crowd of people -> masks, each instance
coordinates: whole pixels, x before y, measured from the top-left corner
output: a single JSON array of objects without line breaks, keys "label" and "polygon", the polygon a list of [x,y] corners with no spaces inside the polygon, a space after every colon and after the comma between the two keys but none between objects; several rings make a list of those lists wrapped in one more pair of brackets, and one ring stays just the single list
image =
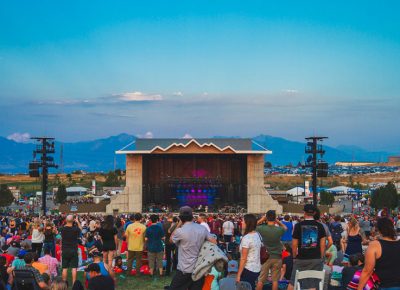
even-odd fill
[{"label": "crowd of people", "polygon": [[[0,257],[0,289],[11,289],[18,281],[20,273],[27,272],[31,273],[36,286],[41,289],[68,289],[68,272],[72,272],[70,281],[72,289],[109,290],[115,289],[117,275],[131,276],[148,275],[153,276],[169,276],[173,274],[170,285],[165,285],[165,289],[175,290],[196,289],[208,290],[253,289],[295,289],[296,272],[309,270],[324,271],[324,289],[400,289],[400,267],[396,264],[400,257],[400,242],[397,238],[397,233],[400,229],[400,217],[391,217],[383,210],[377,217],[365,212],[358,215],[336,216],[325,214],[321,215],[317,207],[306,203],[303,216],[278,215],[270,209],[265,215],[241,214],[218,214],[198,213],[188,206],[181,207],[178,214],[167,213],[143,215],[139,213],[131,215],[56,215],[38,218],[19,213],[5,215],[0,218],[1,237],[0,242],[2,253]],[[319,281],[315,279],[300,280],[301,288],[317,289]],[[77,270],[85,271],[84,280],[78,279]]]}]

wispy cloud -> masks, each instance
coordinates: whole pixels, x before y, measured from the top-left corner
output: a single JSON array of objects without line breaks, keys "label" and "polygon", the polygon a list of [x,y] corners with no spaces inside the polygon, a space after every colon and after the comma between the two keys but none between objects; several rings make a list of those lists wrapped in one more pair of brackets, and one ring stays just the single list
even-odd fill
[{"label": "wispy cloud", "polygon": [[16,132],[12,134],[11,134],[8,136],[7,137],[8,140],[10,140],[14,141],[18,143],[25,143],[30,142],[30,137],[32,136],[28,133],[22,133]]},{"label": "wispy cloud", "polygon": [[163,96],[159,94],[147,94],[142,92],[136,91],[134,92],[128,92],[120,94],[113,94],[112,97],[119,101],[126,102],[146,102],[157,101],[161,101],[163,100]]},{"label": "wispy cloud", "polygon": [[150,131],[149,131],[144,134],[138,134],[137,137],[140,138],[150,139],[154,138],[154,134]]},{"label": "wispy cloud", "polygon": [[178,91],[171,94],[174,96],[182,97],[184,94],[180,91]]},{"label": "wispy cloud", "polygon": [[181,138],[184,139],[192,139],[193,138],[192,135],[191,135],[188,133],[187,133]]},{"label": "wispy cloud", "polygon": [[296,89],[286,89],[282,90],[283,93],[289,95],[295,95],[299,93],[300,92]]}]

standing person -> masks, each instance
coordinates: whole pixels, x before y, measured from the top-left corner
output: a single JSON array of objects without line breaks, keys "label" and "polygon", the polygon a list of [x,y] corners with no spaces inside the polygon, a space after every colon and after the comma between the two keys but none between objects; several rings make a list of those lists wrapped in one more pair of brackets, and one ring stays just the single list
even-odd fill
[{"label": "standing person", "polygon": [[228,247],[229,243],[233,241],[234,231],[234,225],[228,216],[222,226],[224,241],[226,245],[226,249],[228,249]]},{"label": "standing person", "polygon": [[115,225],[117,229],[117,255],[121,255],[122,241],[123,243],[124,235],[124,226],[122,222],[121,218],[117,217],[116,220]]},{"label": "standing person", "polygon": [[206,214],[202,213],[200,213],[197,222],[198,220],[198,223],[206,228],[208,232],[210,232],[210,228],[207,222],[207,218]]},{"label": "standing person", "polygon": [[69,215],[66,217],[65,226],[61,230],[61,246],[62,268],[62,277],[64,281],[67,281],[68,268],[72,270],[72,283],[74,283],[76,279],[77,274],[78,260],[78,240],[81,232],[79,219],[76,216],[75,221],[73,215]]},{"label": "standing person", "polygon": [[221,238],[222,230],[222,222],[218,216],[216,215],[214,215],[212,219],[209,223],[210,228],[210,232],[218,237],[219,240]]},{"label": "standing person", "polygon": [[342,235],[344,231],[341,224],[341,217],[338,215],[334,217],[334,221],[329,226],[332,238],[333,243],[339,252],[340,249],[341,251],[342,242],[341,244],[342,239]]},{"label": "standing person", "polygon": [[49,222],[47,222],[45,227],[44,230],[44,243],[43,245],[45,249],[48,248],[50,249],[50,252],[53,257],[55,257],[55,238],[58,233],[56,228]]},{"label": "standing person", "polygon": [[290,246],[292,242],[293,224],[290,220],[290,216],[289,215],[285,215],[283,220],[282,223],[283,224],[286,226],[286,230],[284,234],[281,239],[281,241],[285,244],[290,244]]},{"label": "standing person", "polygon": [[[292,245],[293,257],[294,261],[292,273],[288,290],[293,290],[296,271],[313,270],[322,271],[324,263],[323,259],[325,255],[326,239],[326,233],[322,224],[314,220],[314,215],[317,210],[315,206],[311,204],[306,204],[304,207],[304,220],[296,224],[294,228]],[[303,288],[317,288],[318,282],[308,279],[304,279],[302,285]]]},{"label": "standing person", "polygon": [[240,244],[239,250],[241,256],[239,265],[239,269],[236,278],[236,282],[244,281],[250,283],[253,290],[254,290],[256,286],[256,282],[259,276],[261,270],[260,255],[260,251],[262,244],[260,234],[256,232],[257,221],[255,216],[252,214],[245,214],[244,217],[244,234]]},{"label": "standing person", "polygon": [[365,264],[361,274],[358,289],[359,290],[363,289],[374,270],[376,274],[381,280],[380,289],[400,289],[400,268],[398,265],[400,258],[400,241],[397,241],[397,236],[392,221],[386,217],[377,219],[377,229],[381,236],[381,238],[370,243],[365,256]]},{"label": "standing person", "polygon": [[362,253],[362,243],[366,241],[365,236],[360,227],[357,220],[355,218],[351,218],[349,222],[349,227],[347,241],[346,240],[345,261],[349,263],[349,256],[352,255]]},{"label": "standing person", "polygon": [[262,266],[260,276],[257,283],[257,290],[261,290],[269,275],[270,270],[271,271],[272,281],[272,290],[278,290],[278,284],[281,272],[282,262],[282,253],[283,247],[281,241],[282,236],[286,233],[287,227],[281,222],[277,219],[275,210],[269,210],[264,218],[267,222],[267,224],[263,224],[257,227],[257,230],[262,237],[262,240],[269,254],[269,258]]},{"label": "standing person", "polygon": [[44,238],[43,229],[38,220],[33,224],[32,229],[32,234],[31,232],[32,238],[32,251],[37,253],[38,256],[40,256],[42,251],[43,244]]},{"label": "standing person", "polygon": [[199,255],[201,247],[206,240],[215,243],[217,242],[204,227],[198,224],[193,222],[193,215],[192,208],[188,206],[180,207],[179,214],[180,220],[170,239],[178,248],[178,262],[177,271],[170,284],[169,290],[198,290],[202,289],[204,278],[200,279],[197,281],[193,281],[191,276]]},{"label": "standing person", "polygon": [[140,223],[142,216],[139,212],[130,217],[134,222],[130,224],[127,228],[125,233],[128,246],[128,250],[127,269],[129,275],[132,270],[132,265],[134,260],[136,259],[136,272],[138,276],[140,273],[140,268],[142,264],[142,260],[144,245],[145,234],[146,230],[146,226]]},{"label": "standing person", "polygon": [[164,251],[163,244],[162,240],[165,236],[164,230],[159,222],[159,216],[154,214],[149,217],[151,219],[152,225],[146,229],[145,235],[147,243],[148,257],[150,273],[153,277],[154,273],[154,269],[158,269],[161,277],[163,273],[163,257]]},{"label": "standing person", "polygon": [[99,230],[99,234],[101,238],[102,242],[103,262],[107,265],[110,270],[110,274],[113,275],[112,266],[113,257],[114,257],[116,249],[117,241],[117,232],[118,232],[115,226],[114,225],[114,217],[111,215],[106,215],[105,219],[103,224]]},{"label": "standing person", "polygon": [[371,221],[369,219],[368,215],[365,215],[364,217],[359,220],[359,224],[362,231],[364,232],[366,239],[369,239],[371,232]]},{"label": "standing person", "polygon": [[170,212],[167,216],[167,220],[163,223],[163,228],[165,235],[165,245],[166,265],[166,270],[165,275],[168,276],[170,275],[171,269],[172,254],[175,248],[175,246],[170,240],[171,233],[173,232],[176,226],[176,225],[173,221],[173,216]]}]

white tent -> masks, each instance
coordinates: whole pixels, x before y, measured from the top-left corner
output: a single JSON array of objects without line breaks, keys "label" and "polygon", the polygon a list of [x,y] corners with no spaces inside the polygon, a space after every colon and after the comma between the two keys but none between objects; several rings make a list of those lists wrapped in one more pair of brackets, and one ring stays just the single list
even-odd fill
[{"label": "white tent", "polygon": [[305,190],[304,188],[300,187],[295,187],[285,192],[288,193],[286,194],[293,196],[302,196],[304,194]]},{"label": "white tent", "polygon": [[354,189],[346,186],[335,186],[337,187],[330,188],[326,190],[326,191],[334,193],[340,193],[347,194],[352,191],[354,191]]}]

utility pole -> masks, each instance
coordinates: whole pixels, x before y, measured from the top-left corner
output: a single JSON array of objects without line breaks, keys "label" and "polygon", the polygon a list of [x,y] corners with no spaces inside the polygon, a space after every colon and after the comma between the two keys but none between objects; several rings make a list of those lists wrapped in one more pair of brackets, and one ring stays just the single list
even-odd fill
[{"label": "utility pole", "polygon": [[[33,137],[30,139],[36,140],[38,143],[35,150],[33,152],[33,161],[29,163],[29,173],[30,177],[38,177],[40,176],[39,172],[39,168],[42,167],[42,215],[45,216],[46,214],[46,199],[48,183],[48,168],[57,168],[57,166],[54,162],[54,157],[49,155],[55,153],[54,138],[50,137]],[[36,157],[38,154],[41,155],[40,159],[36,161]]]},{"label": "utility pole", "polygon": [[323,150],[322,145],[318,145],[318,142],[321,142],[329,137],[313,137],[309,137],[305,138],[307,140],[307,144],[305,150],[305,154],[311,154],[307,159],[305,167],[308,167],[312,169],[312,181],[313,199],[313,203],[316,207],[318,203],[317,195],[318,197],[317,190],[317,177],[326,177],[328,173],[328,164],[322,160],[318,160],[318,153],[322,158],[325,153],[325,150]]}]

